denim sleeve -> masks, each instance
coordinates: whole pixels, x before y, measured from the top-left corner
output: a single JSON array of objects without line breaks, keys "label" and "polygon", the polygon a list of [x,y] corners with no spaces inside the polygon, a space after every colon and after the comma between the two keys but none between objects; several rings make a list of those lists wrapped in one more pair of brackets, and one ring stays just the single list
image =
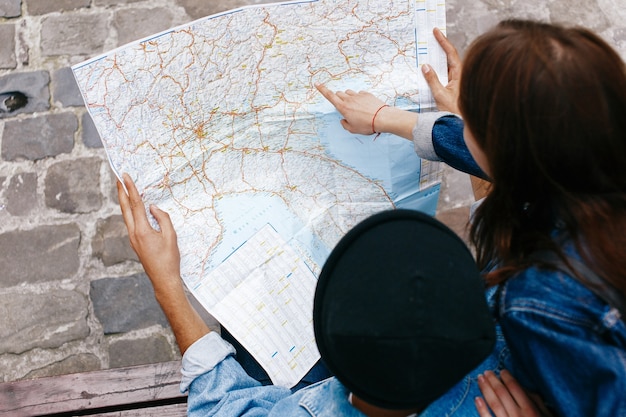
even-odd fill
[{"label": "denim sleeve", "polygon": [[523,386],[540,394],[547,405],[560,416],[576,417],[593,416],[599,417],[626,416],[626,326],[614,309],[610,308],[578,283],[554,273],[550,276],[545,274],[537,274],[537,279],[525,284],[514,280],[507,283],[501,301],[500,322],[510,350],[513,372]]},{"label": "denim sleeve", "polygon": [[290,395],[290,390],[285,388],[271,385],[264,386],[246,374],[234,357],[234,349],[215,332],[211,332],[189,347],[183,356],[182,367],[183,378],[181,384],[181,391],[188,391],[188,408],[187,413],[188,417],[213,416],[218,415],[222,417],[249,416],[265,416],[269,414],[276,403]]},{"label": "denim sleeve", "polygon": [[413,130],[413,137],[416,153],[422,158],[430,160],[441,161],[458,170],[487,180],[488,178],[476,163],[470,153],[465,143],[463,136],[463,132],[464,124],[461,118],[450,113],[438,112],[421,113],[419,117],[418,122]]}]

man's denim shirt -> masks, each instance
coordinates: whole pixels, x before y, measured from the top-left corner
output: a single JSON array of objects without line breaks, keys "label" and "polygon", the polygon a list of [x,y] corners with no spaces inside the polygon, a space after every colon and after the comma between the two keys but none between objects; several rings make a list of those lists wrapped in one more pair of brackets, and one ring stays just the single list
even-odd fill
[{"label": "man's denim shirt", "polygon": [[[563,273],[529,268],[497,288],[494,313],[499,322],[511,355],[509,367],[512,373],[526,389],[540,393],[547,405],[562,417],[593,416],[626,417],[626,326],[618,311],[608,305],[575,279]],[[414,132],[417,153],[423,156],[425,152],[431,159],[444,161],[455,168],[484,178],[468,151],[463,140],[463,121],[452,115],[441,116],[434,113],[422,115]],[[570,242],[563,247],[568,255],[581,259]],[[424,140],[418,129],[426,131],[432,126],[432,141]],[[427,122],[428,117],[434,121],[434,125]],[[556,238],[560,231],[555,230]]]},{"label": "man's denim shirt", "polygon": [[293,394],[288,388],[269,385],[263,386],[257,381],[248,376],[233,356],[235,351],[229,343],[225,341],[216,333],[212,332],[195,342],[183,355],[183,378],[181,384],[181,392],[188,391],[188,417],[209,416],[231,417],[240,416],[295,417],[304,416],[326,417],[337,416],[364,417],[364,415],[351,405],[348,399],[348,390],[335,378],[330,378],[302,389]]}]

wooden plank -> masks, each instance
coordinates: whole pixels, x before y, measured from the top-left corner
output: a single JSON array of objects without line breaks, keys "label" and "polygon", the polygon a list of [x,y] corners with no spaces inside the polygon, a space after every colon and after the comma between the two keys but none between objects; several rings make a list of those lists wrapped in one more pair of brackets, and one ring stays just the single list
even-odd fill
[{"label": "wooden plank", "polygon": [[178,399],[173,401],[185,402],[185,396],[179,392],[180,374],[180,360],[139,366],[65,375],[29,380],[11,382],[0,384],[0,415],[23,416],[42,415],[103,408],[120,405],[129,405],[161,400]]},{"label": "wooden plank", "polygon": [[186,417],[187,413],[187,407],[186,403],[147,408],[137,409],[105,413],[101,413],[89,415],[95,417],[152,417],[156,416],[161,417]]}]

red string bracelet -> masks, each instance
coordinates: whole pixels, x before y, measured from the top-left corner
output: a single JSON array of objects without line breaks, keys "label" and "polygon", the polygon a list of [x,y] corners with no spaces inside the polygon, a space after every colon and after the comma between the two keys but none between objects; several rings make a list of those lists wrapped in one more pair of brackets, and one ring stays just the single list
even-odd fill
[{"label": "red string bracelet", "polygon": [[384,104],[377,109],[372,119],[372,121],[371,125],[373,133],[371,134],[376,134],[376,137],[373,139],[376,140],[381,133],[382,132],[376,132],[375,127],[375,120],[378,114],[383,108],[388,107],[390,106],[386,104]]}]

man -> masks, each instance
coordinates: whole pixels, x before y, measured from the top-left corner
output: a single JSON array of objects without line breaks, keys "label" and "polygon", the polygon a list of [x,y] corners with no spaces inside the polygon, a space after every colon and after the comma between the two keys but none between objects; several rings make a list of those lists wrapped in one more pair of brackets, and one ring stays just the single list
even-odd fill
[{"label": "man", "polygon": [[132,245],[153,285],[156,298],[168,319],[183,357],[181,390],[189,392],[188,415],[253,416],[409,416],[420,412],[464,377],[491,353],[495,340],[494,327],[485,301],[482,282],[471,254],[462,241],[447,227],[430,217],[415,211],[397,210],[383,212],[364,220],[342,238],[330,255],[321,272],[316,289],[313,312],[316,341],[323,361],[335,376],[292,393],[286,388],[271,385],[265,386],[248,376],[234,358],[235,350],[215,332],[211,332],[186,298],[180,274],[180,257],[175,232],[168,214],[151,205],[150,210],[162,230],[156,231],[149,225],[143,203],[132,180],[125,174],[124,183],[128,192],[118,183],[119,200]]}]

